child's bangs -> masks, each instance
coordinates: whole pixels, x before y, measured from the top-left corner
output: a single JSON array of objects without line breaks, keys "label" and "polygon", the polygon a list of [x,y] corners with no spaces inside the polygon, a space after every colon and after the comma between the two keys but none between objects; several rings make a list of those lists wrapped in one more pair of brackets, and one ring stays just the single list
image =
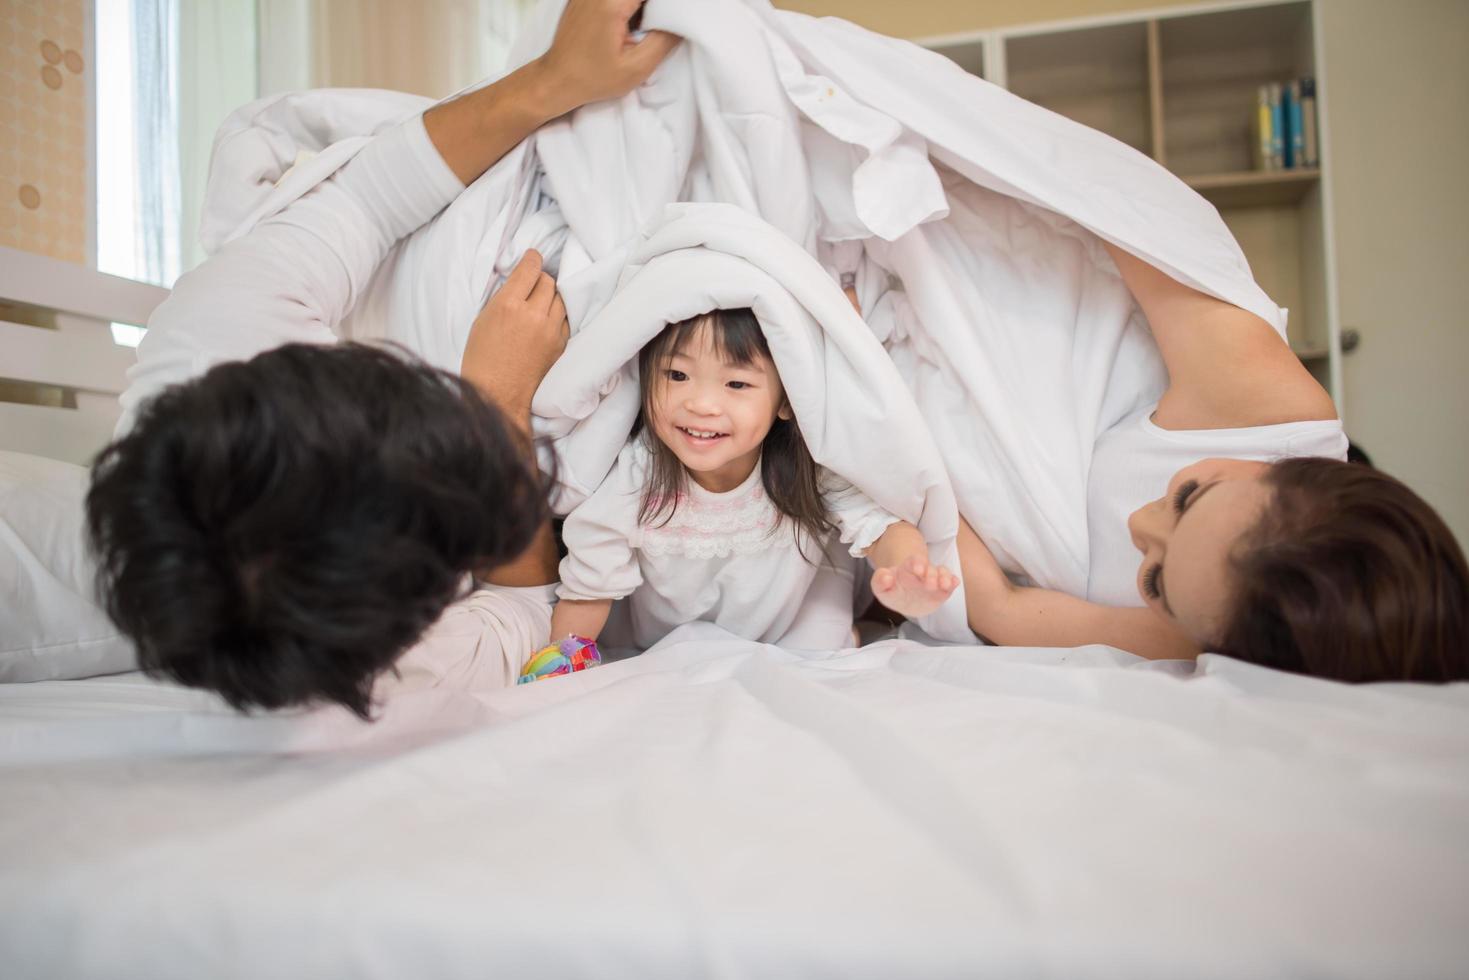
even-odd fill
[{"label": "child's bangs", "polygon": [[679,354],[688,354],[708,337],[714,352],[727,364],[747,366],[762,358],[769,360],[771,355],[762,329],[753,311],[747,308],[711,311],[671,325],[654,343],[656,347],[654,355],[660,362]]}]

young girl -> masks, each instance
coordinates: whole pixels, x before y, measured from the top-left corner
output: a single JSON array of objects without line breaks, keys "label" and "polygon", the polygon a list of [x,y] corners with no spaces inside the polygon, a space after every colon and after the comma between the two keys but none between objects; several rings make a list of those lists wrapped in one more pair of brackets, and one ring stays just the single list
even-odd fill
[{"label": "young girl", "polygon": [[914,526],[882,511],[855,489],[817,466],[804,444],[758,320],[750,309],[729,309],[671,324],[639,354],[642,409],[634,434],[601,487],[565,520],[559,601],[552,614],[552,640],[573,635],[595,640],[606,624],[613,601],[628,596],[633,643],[646,649],[675,627],[691,621],[711,621],[742,637],[800,649],[835,649],[851,644],[852,573],[837,542],[873,562],[872,588],[879,602],[910,618],[936,611],[959,581],[945,568],[929,564],[924,539]]}]

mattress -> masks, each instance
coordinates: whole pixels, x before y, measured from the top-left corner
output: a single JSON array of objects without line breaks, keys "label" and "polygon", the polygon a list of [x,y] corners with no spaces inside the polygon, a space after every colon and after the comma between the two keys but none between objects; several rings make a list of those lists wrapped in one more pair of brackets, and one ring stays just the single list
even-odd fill
[{"label": "mattress", "polygon": [[820,656],[799,656],[693,624],[642,656],[529,686],[481,692],[385,685],[377,722],[365,724],[334,708],[250,717],[233,714],[211,696],[132,676],[0,686],[0,954],[6,977],[920,977],[1453,977],[1469,962],[1469,686],[1339,685],[1209,656],[1192,665],[1146,662],[1103,646],[1069,650],[926,646],[900,639]]}]

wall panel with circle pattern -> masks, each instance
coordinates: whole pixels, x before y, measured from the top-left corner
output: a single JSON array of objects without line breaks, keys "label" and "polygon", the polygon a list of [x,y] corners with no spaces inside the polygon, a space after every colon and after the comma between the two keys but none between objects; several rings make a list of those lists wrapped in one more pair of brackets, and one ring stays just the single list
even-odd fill
[{"label": "wall panel with circle pattern", "polygon": [[81,264],[87,261],[88,188],[87,183],[87,108],[92,66],[85,62],[86,0],[0,0],[0,244]]}]

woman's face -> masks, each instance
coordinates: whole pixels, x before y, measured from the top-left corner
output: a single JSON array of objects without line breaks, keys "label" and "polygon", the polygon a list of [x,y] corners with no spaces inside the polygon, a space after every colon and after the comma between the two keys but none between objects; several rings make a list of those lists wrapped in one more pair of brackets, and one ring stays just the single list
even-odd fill
[{"label": "woman's face", "polygon": [[1170,481],[1165,496],[1136,510],[1127,521],[1132,540],[1143,556],[1136,581],[1147,606],[1177,625],[1203,646],[1218,636],[1230,597],[1229,557],[1240,536],[1256,524],[1272,494],[1262,479],[1269,463],[1222,458],[1202,460],[1177,472]]}]

